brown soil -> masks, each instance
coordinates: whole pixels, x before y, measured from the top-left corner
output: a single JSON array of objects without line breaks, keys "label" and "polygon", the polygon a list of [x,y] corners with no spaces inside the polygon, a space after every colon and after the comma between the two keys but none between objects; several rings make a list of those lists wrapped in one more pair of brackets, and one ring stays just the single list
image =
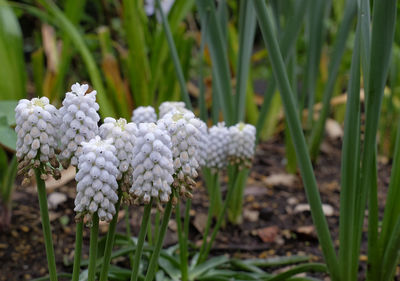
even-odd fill
[{"label": "brown soil", "polygon": [[[292,177],[286,174],[284,160],[284,148],[281,137],[259,144],[245,193],[244,219],[242,224],[235,226],[229,224],[218,234],[211,255],[227,254],[241,258],[298,255],[309,255],[313,261],[323,261],[309,211],[296,212],[296,206],[307,203],[304,190],[299,176]],[[13,198],[11,226],[9,230],[0,234],[0,280],[29,280],[47,274],[47,264],[36,192],[34,187],[25,188],[17,186]],[[338,243],[340,173],[340,141],[330,141],[323,144],[323,151],[315,168],[316,175],[323,203],[332,207],[333,213],[327,219],[337,247]],[[71,272],[72,268],[65,265],[65,261],[72,261],[75,236],[74,212],[73,212],[75,188],[73,182],[57,188],[57,192],[67,194],[67,200],[50,213],[58,272]],[[208,199],[204,188],[199,188],[194,195],[190,229],[190,240],[197,244],[203,238],[199,231],[204,225],[204,218],[207,211]],[[390,164],[379,163],[379,204],[384,207],[385,189],[388,185],[390,173]],[[137,235],[140,222],[142,207],[130,206],[132,232]],[[178,239],[172,222],[164,244],[174,244]],[[84,259],[88,256],[89,232],[86,227],[84,235]],[[118,231],[123,232],[125,228],[122,216],[118,226]],[[271,175],[281,175],[276,182],[271,184]],[[101,236],[105,234],[108,227],[104,224],[101,228]],[[260,237],[265,234],[264,241]]]}]

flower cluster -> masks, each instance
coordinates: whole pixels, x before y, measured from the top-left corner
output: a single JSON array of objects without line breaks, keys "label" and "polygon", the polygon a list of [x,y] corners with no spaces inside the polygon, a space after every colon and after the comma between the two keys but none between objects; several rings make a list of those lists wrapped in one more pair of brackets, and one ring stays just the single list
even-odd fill
[{"label": "flower cluster", "polygon": [[[158,22],[159,21],[161,21],[161,18],[157,10],[157,13],[156,10],[156,5],[155,0],[145,0],[144,5],[145,11],[147,16],[151,16],[155,14],[156,13]],[[161,8],[164,14],[167,15],[172,7],[175,1],[176,0],[161,0]]]},{"label": "flower cluster", "polygon": [[116,156],[116,148],[111,144],[113,140],[102,140],[98,135],[87,142],[82,142],[82,153],[79,158],[78,171],[75,178],[77,182],[77,195],[75,201],[75,211],[78,212],[78,218],[85,214],[91,219],[92,215],[97,212],[100,220],[110,221],[115,213],[115,203],[118,201],[117,188],[118,190],[117,177],[119,173],[118,166],[119,162]]},{"label": "flower cluster", "polygon": [[132,184],[131,177],[133,170],[131,165],[131,161],[133,157],[133,149],[136,137],[134,136],[137,132],[137,126],[133,123],[129,123],[123,118],[116,120],[110,117],[104,118],[104,124],[100,125],[99,132],[100,136],[104,139],[111,139],[113,144],[116,149],[116,155],[119,161],[119,167],[118,165],[119,173],[117,179],[121,181],[122,185],[121,188],[125,191],[127,191],[128,187]]},{"label": "flower cluster", "polygon": [[130,192],[135,198],[142,201],[147,205],[150,201],[151,197],[158,198],[162,202],[167,202],[171,193],[171,185],[173,182],[174,169],[171,148],[171,139],[168,134],[161,126],[154,123],[141,123],[138,127],[138,131],[133,151],[132,168],[133,166],[133,183]]},{"label": "flower cluster", "polygon": [[212,126],[209,130],[207,146],[207,167],[214,169],[222,169],[226,167],[228,163],[227,159],[228,157],[228,149],[230,141],[229,136],[229,130],[222,121],[216,125]]},{"label": "flower cluster", "polygon": [[157,115],[154,108],[150,106],[141,106],[133,110],[132,114],[131,121],[137,124],[144,123],[153,123],[157,121]]},{"label": "flower cluster", "polygon": [[198,156],[200,132],[197,128],[201,126],[201,122],[190,110],[174,110],[164,115],[164,117],[159,120],[159,124],[163,126],[168,132],[171,137],[172,145],[172,151],[175,174],[174,175],[175,179],[174,186],[178,188],[181,194],[187,196],[191,197],[191,191],[195,184],[194,180],[198,175],[197,170],[199,167]]},{"label": "flower cluster", "polygon": [[239,123],[234,126],[229,127],[230,140],[228,154],[229,159],[232,164],[240,164],[240,166],[250,167],[253,158],[255,147],[256,129],[253,125],[241,123]]},{"label": "flower cluster", "polygon": [[176,110],[186,109],[185,104],[184,102],[164,102],[160,104],[159,109],[159,114],[160,118],[161,118],[165,117],[163,116],[170,112]]},{"label": "flower cluster", "polygon": [[[15,110],[16,114],[16,126],[15,130],[17,134],[16,153],[19,164],[19,174],[29,171],[25,175],[30,177],[33,173],[32,167],[38,168],[41,167],[42,175],[51,174],[56,178],[60,176],[58,168],[59,164],[56,155],[58,136],[57,131],[60,121],[59,115],[57,110],[53,105],[49,104],[48,98],[43,97],[41,98],[34,98],[31,100],[24,99],[20,100]],[[29,181],[27,176],[25,182]],[[46,165],[49,161],[51,165]]]},{"label": "flower cluster", "polygon": [[94,136],[98,134],[98,122],[100,118],[97,112],[99,110],[99,106],[96,102],[96,91],[85,94],[88,89],[88,85],[76,83],[71,88],[72,92],[67,92],[62,104],[64,105],[59,110],[62,117],[62,122],[60,128],[60,132],[63,134],[60,139],[61,141],[61,150],[60,159],[64,167],[67,167],[70,163],[75,166],[78,164],[78,159],[81,153],[81,143],[91,140]]}]

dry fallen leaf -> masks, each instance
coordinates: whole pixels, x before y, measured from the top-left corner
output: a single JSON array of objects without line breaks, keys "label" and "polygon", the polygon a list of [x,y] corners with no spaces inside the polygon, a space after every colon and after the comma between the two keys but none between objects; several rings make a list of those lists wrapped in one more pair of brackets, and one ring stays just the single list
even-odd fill
[{"label": "dry fallen leaf", "polygon": [[325,127],[326,132],[329,138],[334,139],[342,138],[343,136],[343,130],[340,124],[335,120],[331,119],[327,119]]},{"label": "dry fallen leaf", "polygon": [[256,222],[259,218],[259,216],[260,212],[255,210],[244,209],[243,213],[243,217],[249,221],[252,222]]},{"label": "dry fallen leaf", "polygon": [[53,177],[49,177],[49,179],[45,182],[48,192],[53,190],[68,183],[70,181],[74,179],[75,177],[76,172],[76,168],[72,166],[71,165],[68,169],[64,170],[61,171],[61,177],[59,180],[55,180]]},{"label": "dry fallen leaf", "polygon": [[193,223],[193,224],[197,230],[201,233],[203,233],[205,229],[207,221],[207,214],[203,213],[197,213],[195,216]]},{"label": "dry fallen leaf", "polygon": [[277,237],[279,233],[279,229],[278,226],[270,226],[260,229],[258,229],[257,233],[261,240],[266,243],[270,243],[275,242]]},{"label": "dry fallen leaf", "polygon": [[56,209],[58,206],[59,205],[63,203],[67,200],[67,196],[63,193],[57,192],[52,192],[48,197],[48,205],[49,209]]},{"label": "dry fallen leaf", "polygon": [[297,178],[296,176],[291,174],[282,173],[280,174],[274,174],[269,176],[264,179],[264,181],[267,185],[272,186],[282,185],[287,186],[292,186],[295,182]]}]

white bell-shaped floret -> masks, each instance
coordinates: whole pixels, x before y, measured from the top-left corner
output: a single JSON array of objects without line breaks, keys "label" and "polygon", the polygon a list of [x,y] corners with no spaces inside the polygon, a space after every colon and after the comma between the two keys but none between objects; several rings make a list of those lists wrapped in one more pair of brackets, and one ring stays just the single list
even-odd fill
[{"label": "white bell-shaped floret", "polygon": [[157,115],[154,108],[150,106],[141,106],[133,110],[131,120],[133,122],[136,124],[145,123],[151,123],[156,122],[157,118]]},{"label": "white bell-shaped floret", "polygon": [[118,186],[117,181],[119,161],[115,155],[116,149],[112,144],[112,139],[103,140],[98,136],[96,136],[88,142],[81,142],[82,152],[78,160],[78,172],[75,178],[77,182],[77,196],[75,200],[75,210],[79,217],[86,214],[90,219],[94,213],[97,212],[100,220],[110,221],[115,213],[115,205],[118,199],[117,190]]},{"label": "white bell-shaped floret", "polygon": [[60,158],[64,166],[68,166],[70,162],[73,166],[77,166],[79,157],[81,152],[81,143],[85,141],[86,143],[98,134],[98,122],[100,118],[97,112],[99,110],[99,106],[96,101],[96,91],[86,93],[89,87],[87,84],[80,85],[78,82],[71,86],[71,92],[67,92],[60,109],[60,113],[62,120],[60,128],[61,152]]},{"label": "white bell-shaped floret", "polygon": [[171,193],[171,185],[173,182],[173,176],[174,172],[171,148],[171,139],[167,131],[161,126],[154,123],[142,123],[139,124],[133,151],[133,158],[131,164],[133,168],[133,183],[130,192],[132,196],[141,200],[146,204],[150,202],[151,197],[158,198],[162,202],[167,202]]}]

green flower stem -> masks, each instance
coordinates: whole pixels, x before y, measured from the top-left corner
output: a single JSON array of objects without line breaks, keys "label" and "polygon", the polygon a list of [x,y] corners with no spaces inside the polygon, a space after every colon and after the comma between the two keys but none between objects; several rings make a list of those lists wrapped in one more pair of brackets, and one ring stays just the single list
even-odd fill
[{"label": "green flower stem", "polygon": [[108,279],[108,274],[111,258],[112,249],[114,244],[115,235],[116,227],[118,221],[118,217],[121,199],[122,195],[120,190],[119,193],[118,200],[115,206],[116,212],[109,226],[106,243],[104,254],[102,267],[100,277],[100,281],[107,281]]},{"label": "green flower stem", "polygon": [[[184,265],[186,271],[188,271],[188,259],[189,255],[188,250],[189,228],[190,216],[190,212],[192,200],[189,197],[186,202],[185,209],[184,227],[183,232],[184,230],[184,261],[183,265]],[[188,275],[188,272],[185,273]]]},{"label": "green flower stem", "polygon": [[212,221],[213,216],[214,204],[215,200],[212,200],[211,198],[215,197],[215,193],[217,192],[216,188],[213,188],[209,191],[213,192],[210,195],[210,206],[209,204],[208,215],[204,233],[203,234],[203,241],[200,250],[199,254],[199,258],[197,262],[197,264],[200,264],[201,260],[200,259],[203,255],[206,249],[207,244],[208,240],[208,236]]},{"label": "green flower stem", "polygon": [[172,204],[173,198],[174,196],[172,195],[169,201],[166,206],[161,227],[155,247],[151,257],[150,262],[145,279],[145,281],[151,281],[155,278],[154,277],[159,256],[164,240],[164,239],[168,225],[169,220],[172,212]]},{"label": "green flower stem", "polygon": [[95,279],[96,267],[97,254],[97,250],[98,244],[97,246],[98,236],[99,224],[99,220],[97,212],[95,212],[92,217],[92,224],[90,235],[90,241],[89,258],[88,277],[88,281],[94,281]]},{"label": "green flower stem", "polygon": [[46,253],[48,264],[49,269],[50,281],[56,281],[57,279],[56,265],[53,245],[49,219],[47,197],[45,184],[41,177],[41,173],[39,169],[35,169],[35,173],[37,185],[38,195],[40,208],[40,212],[42,223],[42,227],[44,235]]},{"label": "green flower stem", "polygon": [[76,225],[76,235],[75,242],[74,259],[72,281],[79,281],[80,267],[82,253],[82,249],[83,231],[83,217]]},{"label": "green flower stem", "polygon": [[[133,245],[131,237],[130,219],[129,218],[129,207],[126,205],[124,205],[124,209],[125,213],[124,215],[126,230],[126,238],[129,244]],[[130,265],[132,266],[133,264],[133,252],[129,252]]]},{"label": "green flower stem", "polygon": [[134,258],[132,272],[130,281],[135,281],[138,279],[139,267],[143,248],[144,242],[146,236],[147,230],[147,226],[149,222],[151,210],[153,202],[153,199],[151,199],[150,203],[145,205],[140,229],[139,234],[137,245]]},{"label": "green flower stem", "polygon": [[188,280],[187,263],[186,264],[186,271],[185,268],[185,261],[185,257],[184,253],[185,249],[184,244],[185,243],[184,239],[184,234],[182,231],[182,224],[180,214],[180,202],[178,199],[178,201],[175,208],[176,208],[176,213],[175,211],[176,217],[175,217],[177,224],[178,235],[179,251],[180,259],[181,265],[180,263],[181,275],[182,281],[186,281]]},{"label": "green flower stem", "polygon": [[148,243],[151,247],[153,244],[153,235],[152,230],[151,215],[150,216],[150,223],[148,223],[147,228],[147,237]]}]

